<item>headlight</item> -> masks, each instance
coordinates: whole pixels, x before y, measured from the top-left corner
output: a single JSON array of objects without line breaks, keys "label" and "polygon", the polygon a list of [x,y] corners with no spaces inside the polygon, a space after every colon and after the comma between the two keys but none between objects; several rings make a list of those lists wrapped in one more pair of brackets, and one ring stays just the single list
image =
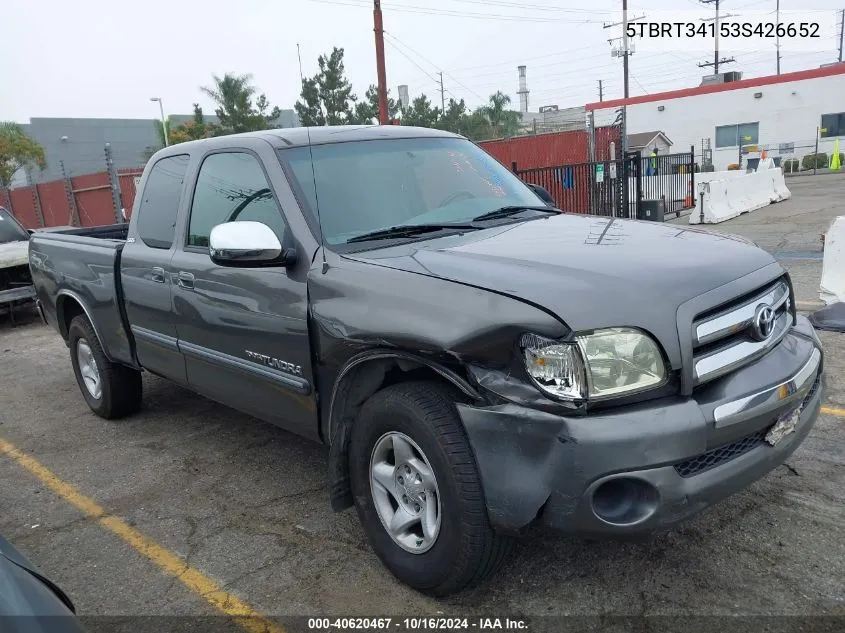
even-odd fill
[{"label": "headlight", "polygon": [[609,328],[578,336],[575,343],[562,343],[532,334],[522,335],[521,344],[527,371],[537,386],[545,393],[560,398],[598,400],[615,397],[654,388],[664,383],[666,379],[666,370],[660,348],[649,336],[637,330],[628,328]]}]

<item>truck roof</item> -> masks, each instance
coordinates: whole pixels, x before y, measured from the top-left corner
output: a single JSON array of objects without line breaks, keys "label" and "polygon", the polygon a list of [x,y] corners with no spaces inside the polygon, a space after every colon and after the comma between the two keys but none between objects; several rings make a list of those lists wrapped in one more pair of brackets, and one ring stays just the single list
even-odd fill
[{"label": "truck roof", "polygon": [[161,150],[157,155],[162,155],[189,152],[200,145],[206,148],[220,147],[221,149],[237,144],[238,138],[260,138],[268,141],[278,148],[305,146],[309,145],[309,132],[311,145],[327,144],[354,141],[364,141],[380,139],[436,137],[463,138],[448,131],[409,126],[347,125],[345,126],[332,126],[285,128],[274,129],[221,136],[182,143]]}]

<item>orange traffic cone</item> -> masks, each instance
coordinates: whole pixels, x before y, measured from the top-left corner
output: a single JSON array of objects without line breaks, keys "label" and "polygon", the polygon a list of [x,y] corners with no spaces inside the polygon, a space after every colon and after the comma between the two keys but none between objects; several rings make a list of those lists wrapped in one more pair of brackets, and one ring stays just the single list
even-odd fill
[{"label": "orange traffic cone", "polygon": [[684,200],[684,208],[687,209],[693,208],[694,204],[693,202],[692,187],[692,182],[690,182],[688,188],[688,193]]}]

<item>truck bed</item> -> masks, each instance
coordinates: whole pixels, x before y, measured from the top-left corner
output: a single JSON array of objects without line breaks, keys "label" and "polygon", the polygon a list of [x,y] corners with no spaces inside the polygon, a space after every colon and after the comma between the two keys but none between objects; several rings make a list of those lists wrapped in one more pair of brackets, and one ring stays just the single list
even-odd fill
[{"label": "truck bed", "polygon": [[78,304],[93,323],[106,354],[111,360],[134,365],[133,347],[122,304],[122,290],[120,286],[120,258],[128,232],[128,224],[112,225],[33,233],[29,243],[29,259],[36,295],[45,319],[65,336],[70,318],[79,312]]}]

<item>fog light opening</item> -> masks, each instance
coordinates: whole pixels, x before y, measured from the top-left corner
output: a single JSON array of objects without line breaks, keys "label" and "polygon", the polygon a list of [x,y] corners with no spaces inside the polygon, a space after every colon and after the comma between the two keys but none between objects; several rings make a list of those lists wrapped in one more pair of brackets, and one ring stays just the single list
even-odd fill
[{"label": "fog light opening", "polygon": [[592,498],[592,507],[596,516],[604,522],[614,525],[624,526],[636,524],[644,521],[653,515],[659,505],[659,495],[654,486],[640,479],[628,478],[615,478],[601,484],[594,492]]}]

